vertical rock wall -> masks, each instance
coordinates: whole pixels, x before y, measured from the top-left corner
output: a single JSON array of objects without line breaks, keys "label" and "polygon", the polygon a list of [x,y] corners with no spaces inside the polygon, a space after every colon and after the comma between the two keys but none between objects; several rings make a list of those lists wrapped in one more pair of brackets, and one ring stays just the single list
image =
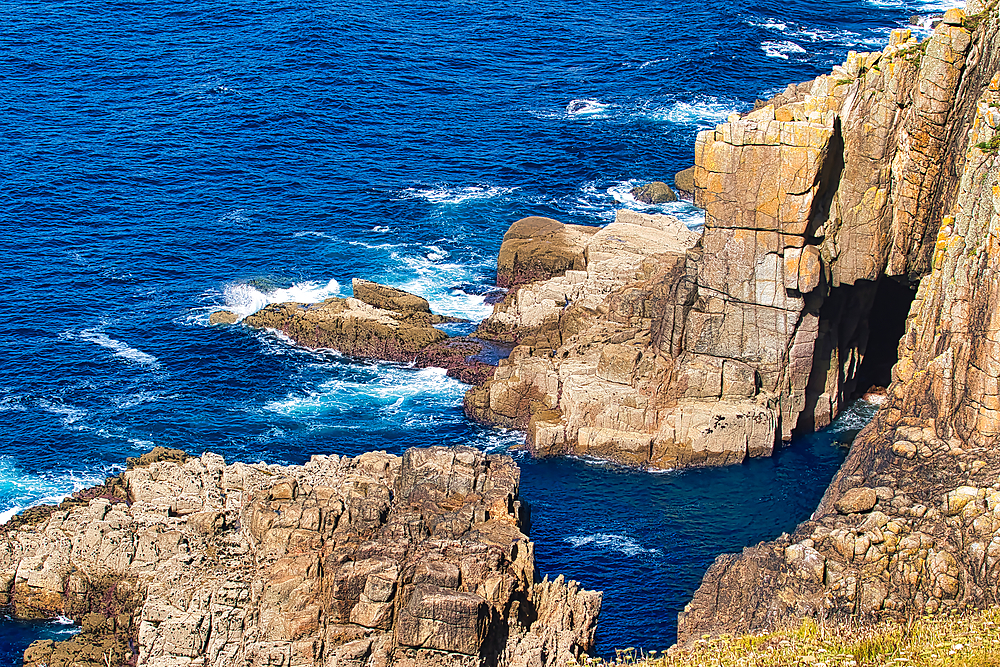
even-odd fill
[{"label": "vertical rock wall", "polygon": [[626,216],[589,238],[583,236],[571,270],[514,289],[480,331],[485,337],[499,333],[520,344],[487,385],[468,394],[467,411],[474,419],[527,429],[530,447],[538,454],[573,452],[658,468],[736,463],[749,456],[767,455],[795,430],[825,427],[859,391],[859,373],[868,352],[870,312],[882,281],[897,280],[906,290],[929,269],[941,212],[954,202],[953,175],[966,144],[966,92],[994,56],[981,37],[974,45],[971,31],[979,22],[954,9],[929,38],[920,44],[905,30],[895,31],[883,52],[852,54],[829,75],[793,87],[764,106],[699,134],[695,148],[694,197],[707,214],[703,234],[695,245],[651,237],[628,248],[636,266],[625,267],[615,253],[603,254],[609,239],[624,235],[635,222]]},{"label": "vertical rock wall", "polygon": [[[858,438],[813,517],[787,536],[717,559],[679,621],[679,641],[687,642],[706,632],[742,632],[793,624],[802,616],[849,623],[1000,603],[1000,292],[1000,72],[1000,21],[994,4],[970,20],[953,11],[930,43],[920,68],[911,123],[899,125],[907,141],[896,148],[888,174],[904,174],[906,186],[887,192],[891,219],[871,218],[893,240],[882,255],[886,272],[931,270],[919,282],[885,404]],[[934,245],[919,240],[933,222]],[[851,261],[850,267],[867,271],[865,262]],[[948,105],[948,90],[959,90]],[[882,208],[859,210],[868,216]]]}]

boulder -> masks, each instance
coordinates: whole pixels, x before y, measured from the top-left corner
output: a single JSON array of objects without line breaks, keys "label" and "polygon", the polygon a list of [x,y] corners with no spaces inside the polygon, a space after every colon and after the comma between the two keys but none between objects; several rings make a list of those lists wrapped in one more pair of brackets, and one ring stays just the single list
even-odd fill
[{"label": "boulder", "polygon": [[216,311],[210,314],[209,319],[209,325],[230,324],[235,324],[239,319],[239,315],[233,312],[226,310],[219,310],[221,311]]},{"label": "boulder", "polygon": [[595,227],[564,224],[549,218],[533,216],[516,221],[505,234],[498,256],[497,285],[503,288],[508,288],[561,275],[571,269],[582,270],[584,266],[584,247],[591,236],[599,230]]},{"label": "boulder", "polygon": [[695,167],[691,166],[677,173],[674,180],[675,187],[680,191],[684,193],[693,194],[695,186],[694,181]]},{"label": "boulder", "polygon": [[643,186],[631,189],[631,195],[639,202],[647,204],[659,204],[672,202],[677,200],[677,196],[667,184],[661,181],[655,181]]},{"label": "boulder", "polygon": [[836,510],[843,514],[850,514],[868,512],[874,507],[878,500],[876,491],[874,489],[865,487],[851,488],[839,498],[835,503]]}]

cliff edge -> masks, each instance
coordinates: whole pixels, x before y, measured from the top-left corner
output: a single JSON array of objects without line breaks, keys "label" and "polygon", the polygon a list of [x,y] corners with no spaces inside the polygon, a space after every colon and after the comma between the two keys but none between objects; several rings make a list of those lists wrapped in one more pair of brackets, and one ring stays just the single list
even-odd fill
[{"label": "cliff edge", "polygon": [[[707,214],[700,237],[667,217],[620,211],[616,222],[591,235],[567,227],[558,234],[563,262],[535,262],[520,220],[515,249],[505,236],[499,282],[515,286],[477,333],[518,344],[488,382],[466,395],[466,412],[479,421],[527,430],[528,446],[537,454],[574,453],[652,468],[731,464],[770,453],[795,433],[826,427],[848,403],[872,387],[886,387],[910,304],[918,296],[915,289],[953,236],[965,234],[953,222],[959,208],[981,201],[980,192],[959,192],[974,162],[990,155],[969,146],[992,141],[993,112],[979,110],[1000,56],[995,40],[995,9],[979,8],[979,14],[950,10],[929,38],[920,43],[906,30],[896,30],[883,52],[853,53],[830,74],[790,88],[769,102],[697,136],[693,178],[694,200]],[[543,231],[551,237],[557,232],[550,221]],[[974,167],[981,180],[991,168]]]},{"label": "cliff edge", "polygon": [[[773,628],[802,617],[848,622],[909,618],[925,612],[1000,604],[1000,324],[1000,183],[1000,21],[995,4],[948,12],[932,38],[914,47],[899,41],[881,54],[853,55],[858,71],[838,112],[846,149],[843,171],[864,170],[867,186],[831,200],[830,211],[841,211],[838,238],[848,229],[852,243],[822,242],[821,257],[834,259],[827,273],[832,284],[889,276],[922,276],[910,309],[885,403],[858,437],[815,514],[790,535],[717,559],[679,620],[679,642],[691,642],[703,633],[742,632]],[[815,105],[815,94],[793,104]],[[832,370],[852,362],[842,356]]]}]

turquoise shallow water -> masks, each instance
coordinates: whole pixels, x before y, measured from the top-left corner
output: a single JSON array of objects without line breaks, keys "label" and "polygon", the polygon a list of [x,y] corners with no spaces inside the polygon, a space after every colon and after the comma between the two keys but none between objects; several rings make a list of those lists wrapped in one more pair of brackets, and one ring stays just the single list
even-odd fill
[{"label": "turquoise shallow water", "polygon": [[[214,0],[179,5],[115,2],[101,6],[71,1],[8,3],[0,23],[7,38],[0,73],[5,149],[0,152],[0,232],[5,252],[0,345],[0,517],[99,481],[128,457],[156,445],[220,452],[229,459],[301,462],[313,454],[455,443],[504,452],[521,436],[470,425],[461,414],[462,385],[440,373],[311,353],[268,334],[207,326],[209,312],[224,307],[246,314],[269,302],[347,294],[352,276],[386,282],[428,297],[437,311],[477,319],[490,312],[482,297],[492,283],[500,240],[509,223],[531,213],[594,226],[610,221],[618,207],[644,208],[627,195],[633,183],[669,176],[692,162],[694,134],[787,84],[825,73],[849,49],[873,48],[912,14],[936,7],[918,2],[671,2],[562,0],[541,6],[523,2],[332,3]],[[812,510],[843,454],[834,442],[864,421],[859,413],[828,433],[802,439],[774,458],[720,470],[651,474],[576,460],[533,461],[522,457],[522,495],[532,503],[538,563],[543,573],[566,573],[606,593],[598,652],[626,646],[664,647],[674,639],[674,621],[713,556],[787,531]],[[0,619],[0,660],[15,664],[29,639],[69,629],[60,625],[25,626]],[[698,212],[683,204],[654,209],[675,213],[696,224]]]}]

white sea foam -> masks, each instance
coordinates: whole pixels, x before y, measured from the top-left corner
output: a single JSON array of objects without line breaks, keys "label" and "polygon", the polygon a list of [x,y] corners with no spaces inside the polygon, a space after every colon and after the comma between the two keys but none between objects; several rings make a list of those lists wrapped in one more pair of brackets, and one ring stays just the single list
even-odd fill
[{"label": "white sea foam", "polygon": [[445,185],[421,188],[417,187],[408,188],[402,191],[399,196],[400,199],[421,199],[433,204],[448,205],[460,204],[468,201],[492,199],[509,195],[519,188],[513,187],[504,187],[488,185],[481,185],[458,187],[452,187]]},{"label": "white sea foam", "polygon": [[305,281],[294,284],[290,287],[263,291],[254,285],[246,283],[233,283],[226,286],[223,291],[225,308],[243,317],[251,314],[272,303],[294,302],[303,303],[316,303],[340,294],[340,285],[334,278],[324,284],[317,281]]},{"label": "white sea foam", "polygon": [[[779,33],[789,39],[806,40],[819,46],[826,45],[834,49],[838,56],[842,56],[842,49],[861,46],[879,49],[887,39],[888,31],[882,30],[867,31],[866,34],[844,29],[831,30],[814,26],[792,24],[776,19],[771,18],[762,20],[748,19],[743,21],[748,25]],[[790,53],[804,53],[805,49],[798,43],[787,41],[772,41],[764,42],[761,47],[769,56],[786,59]]]},{"label": "white sea foam", "polygon": [[777,58],[788,60],[791,54],[802,54],[806,53],[806,49],[796,43],[786,40],[780,41],[765,41],[760,44],[761,48],[768,57]]},{"label": "white sea foam", "polygon": [[427,259],[435,262],[446,259],[450,256],[450,252],[441,248],[436,245],[423,246],[428,252],[424,255]]},{"label": "white sea foam", "polygon": [[642,184],[639,180],[633,179],[612,186],[607,189],[607,194],[615,201],[627,208],[641,212],[663,214],[675,216],[691,229],[696,230],[703,228],[705,221],[705,211],[686,201],[680,200],[659,204],[648,204],[638,201],[631,193],[632,189]]},{"label": "white sea foam", "polygon": [[877,405],[863,400],[858,400],[841,412],[828,428],[834,432],[858,430],[862,428],[870,422],[878,407]]},{"label": "white sea foam", "polygon": [[481,433],[471,439],[470,445],[488,453],[511,453],[511,449],[518,449],[523,447],[525,443],[525,435],[523,432],[509,429],[484,429]]},{"label": "white sea foam", "polygon": [[266,403],[263,409],[285,416],[309,420],[334,413],[344,413],[363,408],[374,417],[383,417],[396,422],[401,414],[406,419],[415,419],[422,423],[432,420],[446,420],[450,419],[433,412],[428,413],[419,409],[429,403],[439,405],[460,405],[467,385],[447,376],[445,369],[435,368],[414,369],[392,364],[374,364],[352,369],[363,376],[354,376],[350,379],[336,379],[323,382],[311,390],[290,392],[284,398]]},{"label": "white sea foam", "polygon": [[293,233],[293,238],[309,238],[309,237],[326,239],[331,240],[336,240],[336,237],[331,236],[323,232],[312,230],[304,230]]},{"label": "white sea foam", "polygon": [[564,538],[564,541],[570,544],[575,548],[585,547],[594,547],[600,550],[620,553],[631,557],[643,555],[662,555],[660,549],[645,548],[631,538],[623,534],[595,533],[584,536],[572,536]]},{"label": "white sea foam", "polygon": [[[150,367],[159,367],[159,362],[156,357],[109,336],[103,331],[104,326],[95,328],[82,330],[76,337],[82,340],[88,341],[110,350],[118,357],[135,364]],[[71,333],[64,336],[69,339],[75,338]]]},{"label": "white sea foam", "polygon": [[691,99],[678,101],[666,107],[653,111],[649,116],[654,119],[680,125],[691,126],[699,128],[708,128],[725,121],[731,113],[741,110],[746,105],[736,100],[726,100],[708,96],[700,96]]},{"label": "white sea foam", "polygon": [[387,226],[379,225],[374,226],[371,231],[378,233],[388,233],[392,231],[391,227]]},{"label": "white sea foam", "polygon": [[110,397],[111,402],[119,409],[123,410],[131,408],[147,403],[157,402],[164,398],[160,393],[149,391],[136,391],[138,392],[124,394]]},{"label": "white sea foam", "polygon": [[103,470],[77,471],[73,470],[55,471],[48,473],[28,473],[16,465],[9,456],[0,456],[0,524],[4,523],[17,513],[34,505],[59,503],[74,492],[103,482],[106,476],[113,473],[118,467],[109,467]]},{"label": "white sea foam", "polygon": [[476,266],[433,260],[430,255],[413,255],[394,251],[390,256],[402,270],[398,274],[403,280],[398,283],[392,283],[398,288],[426,298],[435,312],[445,315],[467,319],[478,322],[492,314],[492,306],[485,303],[485,296],[466,293],[454,286],[475,282]]},{"label": "white sea foam", "polygon": [[906,8],[916,13],[933,12],[943,12],[953,8],[965,8],[965,2],[961,0],[925,0],[921,1],[907,0],[869,0],[870,4],[879,7]]},{"label": "white sea foam", "polygon": [[16,394],[9,393],[5,391],[0,398],[0,412],[23,412],[27,410],[27,408],[23,403],[24,397]]},{"label": "white sea foam", "polygon": [[581,188],[575,201],[558,203],[578,214],[585,214],[600,218],[603,222],[613,222],[617,208],[626,208],[646,213],[671,215],[676,217],[689,228],[696,231],[703,228],[705,221],[705,214],[703,210],[684,200],[660,204],[647,204],[637,201],[631,193],[632,189],[644,183],[637,178],[612,184],[607,187],[600,187],[594,182],[585,183]]},{"label": "white sea foam", "polygon": [[36,402],[40,408],[46,412],[59,416],[62,423],[67,429],[79,431],[90,429],[86,426],[78,423],[88,415],[87,411],[81,408],[45,399],[41,399]]},{"label": "white sea foam", "polygon": [[608,116],[611,105],[596,100],[586,99],[574,99],[567,104],[566,109],[566,114],[570,116],[582,118],[595,119],[604,118]]}]

